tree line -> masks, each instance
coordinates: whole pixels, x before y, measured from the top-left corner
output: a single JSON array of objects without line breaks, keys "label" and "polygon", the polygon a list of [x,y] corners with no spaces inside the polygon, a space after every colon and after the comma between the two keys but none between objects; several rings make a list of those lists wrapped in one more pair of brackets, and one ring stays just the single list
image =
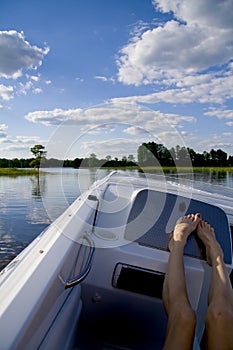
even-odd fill
[{"label": "tree line", "polygon": [[121,159],[108,155],[104,158],[100,159],[93,153],[88,157],[84,158],[76,158],[72,160],[67,159],[63,160],[52,158],[47,159],[46,154],[45,147],[41,145],[36,145],[30,149],[35,158],[21,159],[16,158],[12,159],[0,158],[0,168],[6,168],[55,167],[71,167],[76,168],[99,167],[129,167],[138,165],[141,166],[196,166],[200,167],[204,166],[208,167],[209,166],[222,167],[233,166],[233,156],[229,155],[221,149],[206,151],[199,153],[190,148],[182,147],[178,145],[169,149],[162,144],[153,142],[140,144],[137,151],[137,161],[132,154],[122,157]]},{"label": "tree line", "polygon": [[211,149],[210,152],[205,151],[201,153],[196,152],[191,148],[177,145],[177,146],[170,149],[166,148],[163,144],[158,144],[154,142],[147,143],[143,143],[138,149],[138,160],[139,164],[143,166],[155,165],[157,164],[163,166],[188,166],[186,165],[197,167],[207,166],[224,167],[229,166],[233,166],[233,156],[229,155],[221,149]]}]

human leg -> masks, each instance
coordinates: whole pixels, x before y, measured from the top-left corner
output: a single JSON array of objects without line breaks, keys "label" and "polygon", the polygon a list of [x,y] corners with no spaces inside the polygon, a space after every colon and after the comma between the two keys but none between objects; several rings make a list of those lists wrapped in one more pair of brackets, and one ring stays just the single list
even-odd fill
[{"label": "human leg", "polygon": [[194,339],[196,319],[194,311],[192,309],[188,299],[186,285],[184,267],[183,256],[184,248],[186,244],[188,236],[195,230],[200,220],[200,214],[195,215],[191,214],[183,217],[178,221],[174,229],[173,236],[169,244],[170,256],[169,255],[168,265],[163,288],[163,301],[168,317],[168,322],[164,349],[192,349],[193,339]]},{"label": "human leg", "polygon": [[207,349],[215,350],[222,349],[224,350],[229,349],[233,349],[233,293],[230,279],[225,266],[223,258],[223,253],[221,248],[215,237],[214,229],[207,223],[201,220],[197,228],[197,233],[199,237],[203,242],[206,248],[207,261],[210,266],[212,266],[212,273],[208,298],[208,307],[206,317],[206,333]]}]

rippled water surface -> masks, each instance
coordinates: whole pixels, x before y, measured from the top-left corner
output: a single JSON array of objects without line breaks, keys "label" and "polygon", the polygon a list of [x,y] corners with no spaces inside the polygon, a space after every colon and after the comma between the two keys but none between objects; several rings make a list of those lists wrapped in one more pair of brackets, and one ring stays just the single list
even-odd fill
[{"label": "rippled water surface", "polygon": [[61,172],[60,169],[53,169],[40,176],[20,176],[16,177],[0,176],[0,270],[8,263],[55,219],[80,195],[81,191],[85,191],[97,178],[106,175],[104,171],[100,174],[96,175],[95,171],[84,170],[66,169]]},{"label": "rippled water surface", "polygon": [[[55,219],[84,191],[96,180],[107,175],[110,171],[104,170],[97,171],[84,169],[80,170],[70,169],[52,169],[45,173],[39,177],[33,176],[22,176],[14,177],[0,176],[0,270],[8,263]],[[180,183],[210,192],[218,193],[233,198],[233,175],[229,173],[212,172],[204,173],[199,172],[194,174],[188,173],[180,174],[177,176],[170,174],[166,175],[168,181],[172,181]],[[150,177],[157,177],[153,173]]]}]

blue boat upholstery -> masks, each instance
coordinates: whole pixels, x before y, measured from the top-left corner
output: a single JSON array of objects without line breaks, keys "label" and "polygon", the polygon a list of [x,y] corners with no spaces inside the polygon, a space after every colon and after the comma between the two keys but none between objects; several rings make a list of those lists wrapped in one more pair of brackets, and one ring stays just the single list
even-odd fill
[{"label": "blue boat upholstery", "polygon": [[[211,224],[214,228],[216,237],[222,248],[224,253],[224,261],[228,264],[232,264],[232,247],[230,229],[227,217],[224,211],[219,207],[197,200],[173,194],[148,189],[138,190],[134,200],[128,217],[125,234],[125,238],[130,241],[135,241],[143,245],[163,250],[167,250],[169,238],[173,228],[178,218],[191,213],[200,213],[203,219]],[[205,251],[204,247],[195,233],[189,237],[184,254],[201,259],[205,259]]]}]

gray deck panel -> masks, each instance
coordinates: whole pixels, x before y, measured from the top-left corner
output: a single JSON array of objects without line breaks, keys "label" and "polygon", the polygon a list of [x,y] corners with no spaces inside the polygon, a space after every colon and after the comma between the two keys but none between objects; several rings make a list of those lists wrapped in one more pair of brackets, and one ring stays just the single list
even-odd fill
[{"label": "gray deck panel", "polygon": [[[167,250],[168,243],[170,234],[166,230],[168,222],[172,219],[175,223],[178,217],[193,213],[200,213],[203,219],[211,224],[214,228],[216,237],[222,248],[224,253],[224,262],[231,265],[232,259],[232,252],[230,228],[226,214],[221,208],[201,201],[192,199],[190,200],[184,197],[168,193],[165,194],[159,191],[145,189],[138,192],[129,215],[125,233],[125,238],[131,241],[135,241],[140,244],[159,249]],[[194,233],[189,238],[184,253],[187,255],[201,259],[205,259],[205,251],[204,247]]]}]

